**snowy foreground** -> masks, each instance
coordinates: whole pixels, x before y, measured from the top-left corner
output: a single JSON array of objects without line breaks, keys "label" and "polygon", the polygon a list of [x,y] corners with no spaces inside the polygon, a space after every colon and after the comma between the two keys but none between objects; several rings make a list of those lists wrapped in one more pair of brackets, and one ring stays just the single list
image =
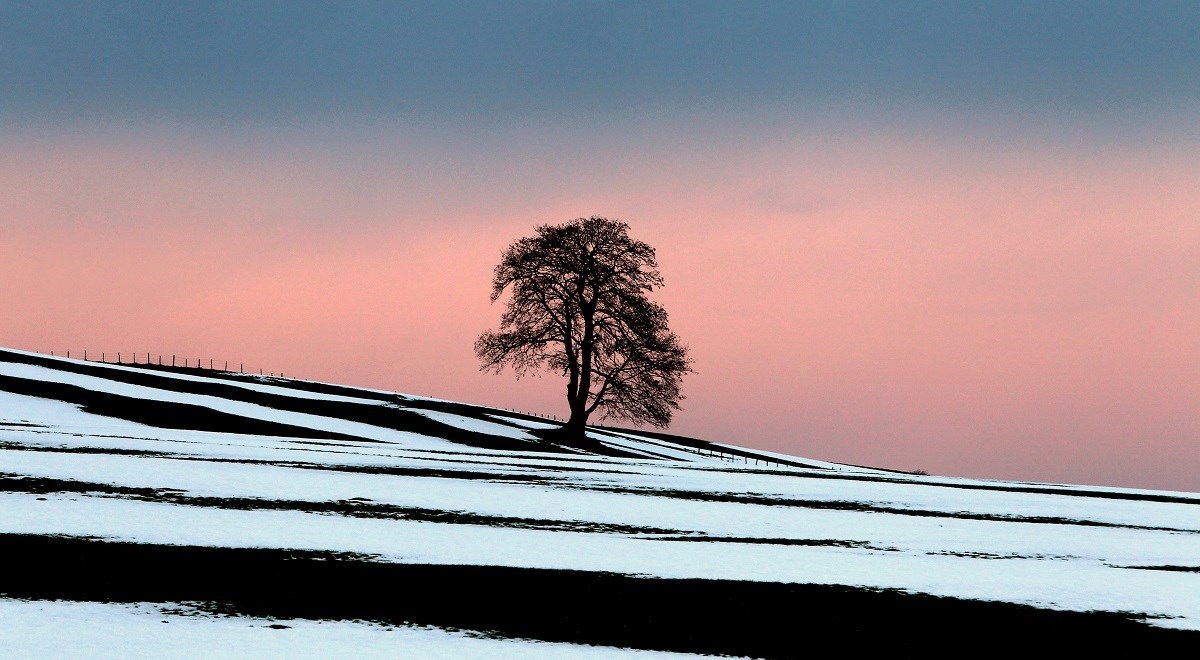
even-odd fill
[{"label": "snowy foreground", "polygon": [[898,656],[950,654],[949,640],[1016,649],[1038,640],[1036,650],[1158,650],[1200,638],[1200,494],[930,477],[853,467],[668,436],[595,429],[595,451],[560,450],[537,439],[545,420],[463,404],[315,383],[202,371],[107,365],[0,349],[0,548],[8,566],[0,575],[0,657],[92,656],[214,657],[506,657],[535,654],[564,658],[676,652],[789,657],[827,646],[894,651]]}]

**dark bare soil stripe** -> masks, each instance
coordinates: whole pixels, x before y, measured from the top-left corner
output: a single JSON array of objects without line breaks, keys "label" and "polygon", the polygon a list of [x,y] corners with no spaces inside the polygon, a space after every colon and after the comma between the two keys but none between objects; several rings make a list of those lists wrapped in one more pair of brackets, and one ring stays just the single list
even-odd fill
[{"label": "dark bare soil stripe", "polygon": [[392,564],[344,554],[272,549],[240,549],[122,543],[76,538],[0,534],[0,548],[10,569],[0,572],[0,595],[19,598],[117,602],[198,603],[207,611],[274,618],[353,619],[395,624],[412,623],[481,631],[504,636],[660,650],[789,658],[833,650],[839,657],[881,653],[883,657],[962,657],[968,655],[1027,657],[1167,657],[1168,653],[1195,649],[1200,633],[1149,627],[1129,614],[1062,612],[1012,604],[937,597],[851,587],[686,579],[654,579],[607,573],[480,566]]},{"label": "dark bare soil stripe", "polygon": [[235,415],[192,404],[135,398],[92,390],[73,385],[0,375],[0,390],[78,405],[86,412],[161,428],[282,437],[343,439],[363,441],[354,436]]},{"label": "dark bare soil stripe", "polygon": [[774,506],[889,514],[918,517],[945,518],[1001,522],[1083,526],[1174,532],[1188,534],[1200,534],[1200,530],[1169,527],[1139,525],[1052,516],[1031,516],[1016,514],[996,514],[966,511],[944,511],[886,506],[857,501],[798,499],[765,495],[664,489],[582,485],[578,484],[558,484],[568,487],[703,502],[716,502],[768,506]]},{"label": "dark bare soil stripe", "polygon": [[21,493],[37,495],[60,494],[84,494],[184,506],[245,511],[286,511],[376,519],[404,520],[450,524],[557,531],[635,535],[668,535],[667,540],[682,540],[688,538],[686,530],[580,520],[562,520],[485,514],[467,511],[406,506],[376,502],[361,498],[324,501],[243,497],[199,496],[175,489],[132,487],[93,482],[0,473],[0,492]]}]

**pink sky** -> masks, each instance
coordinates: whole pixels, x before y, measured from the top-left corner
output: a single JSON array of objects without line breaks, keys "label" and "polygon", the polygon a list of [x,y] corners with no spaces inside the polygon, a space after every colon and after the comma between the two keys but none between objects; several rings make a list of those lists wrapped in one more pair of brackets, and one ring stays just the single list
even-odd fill
[{"label": "pink sky", "polygon": [[0,154],[0,277],[0,344],[30,350],[149,351],[238,362],[306,377],[560,414],[562,384],[553,375],[519,381],[478,372],[471,345],[478,333],[496,324],[501,308],[487,304],[490,272],[504,246],[540,225],[595,213],[627,220],[635,236],[657,247],[667,286],[658,295],[696,360],[675,432],[824,459],[946,474],[1200,490],[1200,200],[1193,146],[1140,142],[1078,145],[954,132],[742,130],[713,136],[700,124],[659,132],[653,125],[600,135],[367,128],[356,132],[213,138],[97,132],[7,142]]}]

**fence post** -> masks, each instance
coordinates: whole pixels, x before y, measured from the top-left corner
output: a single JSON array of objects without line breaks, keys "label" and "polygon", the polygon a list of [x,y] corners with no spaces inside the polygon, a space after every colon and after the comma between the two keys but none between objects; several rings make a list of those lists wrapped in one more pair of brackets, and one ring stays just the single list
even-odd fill
[{"label": "fence post", "polygon": [[70,356],[70,352],[68,349],[66,356],[69,360]]},{"label": "fence post", "polygon": [[121,358],[121,354],[122,353],[118,352],[118,360],[117,364],[121,364],[122,362]]},{"label": "fence post", "polygon": [[84,360],[87,361],[87,352],[85,348],[84,355]]}]

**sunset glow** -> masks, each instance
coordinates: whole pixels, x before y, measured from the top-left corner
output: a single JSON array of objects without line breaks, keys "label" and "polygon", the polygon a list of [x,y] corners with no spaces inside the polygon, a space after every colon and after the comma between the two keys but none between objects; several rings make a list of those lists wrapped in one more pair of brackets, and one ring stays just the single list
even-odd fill
[{"label": "sunset glow", "polygon": [[602,117],[582,111],[482,113],[464,103],[453,112],[383,112],[366,103],[349,111],[214,119],[163,107],[114,115],[67,109],[43,115],[18,106],[0,129],[0,345],[38,351],[149,352],[235,361],[293,375],[561,415],[563,384],[555,375],[520,380],[478,372],[473,338],[497,324],[501,306],[487,302],[491,271],[505,245],[540,225],[595,214],[626,220],[634,236],[655,246],[667,285],[656,294],[696,361],[673,432],[835,461],[944,474],[1200,490],[1200,141],[1194,85],[1143,114],[1115,112],[1078,120],[1037,100],[1011,111],[1003,102],[928,106],[908,100],[864,104],[870,111],[844,113],[836,100],[801,109],[767,95],[705,107],[668,98]]}]

